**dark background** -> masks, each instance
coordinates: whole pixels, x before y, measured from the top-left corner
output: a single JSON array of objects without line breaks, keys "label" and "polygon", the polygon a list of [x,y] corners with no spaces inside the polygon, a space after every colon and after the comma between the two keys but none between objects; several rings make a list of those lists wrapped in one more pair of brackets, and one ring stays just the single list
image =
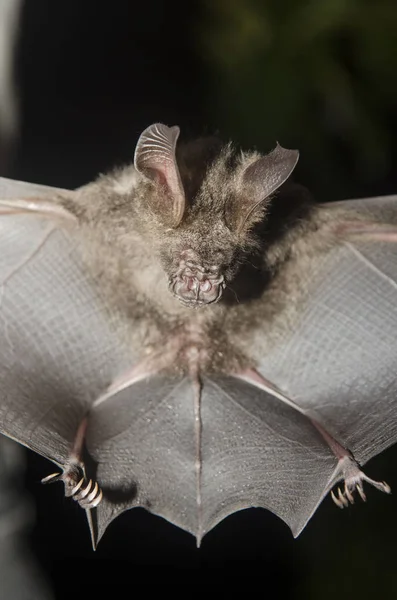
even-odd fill
[{"label": "dark background", "polygon": [[[157,121],[180,126],[184,136],[215,132],[246,147],[268,152],[278,140],[284,147],[299,148],[302,154],[297,176],[321,201],[396,192],[397,122],[397,3],[393,0],[268,0],[208,0],[185,2],[180,8],[176,2],[162,0],[97,2],[92,0],[26,0],[20,20],[15,70],[20,109],[20,136],[5,175],[29,181],[72,188],[85,183],[112,166],[131,161],[138,136],[149,124]],[[270,597],[327,600],[341,594],[352,599],[397,594],[397,500],[368,489],[369,502],[341,512],[327,499],[296,542],[283,522],[262,509],[243,511],[227,519],[206,536],[199,551],[192,537],[163,520],[138,509],[122,515],[109,529],[95,553],[91,550],[84,514],[74,503],[64,499],[62,486],[39,486],[40,479],[49,473],[50,464],[30,454],[27,485],[36,503],[37,518],[30,542],[58,598],[82,597],[86,588],[91,598],[102,585],[112,582],[114,592],[129,580],[130,595],[137,593],[133,582],[143,569],[224,567],[233,568],[231,582],[241,579],[245,568],[257,573],[262,581],[261,595],[269,595],[270,586],[276,586]],[[393,448],[369,463],[366,473],[397,488],[397,453]],[[77,581],[80,573],[86,580],[82,587]]]}]

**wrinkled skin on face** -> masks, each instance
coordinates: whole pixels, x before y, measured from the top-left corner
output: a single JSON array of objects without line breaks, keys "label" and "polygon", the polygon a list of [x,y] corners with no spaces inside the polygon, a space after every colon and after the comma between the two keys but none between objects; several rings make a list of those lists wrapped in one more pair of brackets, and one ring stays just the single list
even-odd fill
[{"label": "wrinkled skin on face", "polygon": [[172,294],[186,306],[197,308],[202,305],[214,303],[219,301],[222,295],[225,285],[224,276],[220,271],[220,267],[215,264],[206,264],[201,261],[197,253],[193,249],[189,248],[181,252],[181,259],[176,273],[169,278],[169,288]]},{"label": "wrinkled skin on face", "polygon": [[201,220],[196,219],[192,214],[192,220],[166,236],[160,252],[160,260],[168,281],[168,288],[171,294],[185,306],[196,309],[203,306],[219,302],[227,285],[231,282],[240,264],[238,242],[235,235],[228,227],[222,218],[214,219],[214,215],[206,214],[206,210],[201,210]]},{"label": "wrinkled skin on face", "polygon": [[[220,301],[226,286],[233,278],[237,265],[235,247],[224,242],[223,248],[218,247],[213,242],[212,246],[204,243],[194,248],[187,243],[178,244],[174,249],[170,243],[161,251],[161,262],[167,278],[169,291],[176,298],[185,306],[196,309]],[[228,237],[223,235],[224,240]]]}]

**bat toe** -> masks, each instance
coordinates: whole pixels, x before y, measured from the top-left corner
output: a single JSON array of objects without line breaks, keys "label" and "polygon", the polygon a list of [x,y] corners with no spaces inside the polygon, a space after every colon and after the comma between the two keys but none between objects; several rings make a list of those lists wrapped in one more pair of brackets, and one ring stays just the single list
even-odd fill
[{"label": "bat toe", "polygon": [[338,489],[337,495],[331,490],[331,494],[332,499],[339,508],[347,507],[350,504],[354,504],[354,493],[357,492],[363,501],[366,501],[366,495],[364,491],[363,483],[365,482],[371,485],[377,489],[385,493],[390,494],[391,490],[390,486],[384,481],[380,482],[369,478],[361,469],[358,463],[351,456],[345,456],[339,460],[338,467],[339,474],[342,475],[344,483],[344,490]]}]

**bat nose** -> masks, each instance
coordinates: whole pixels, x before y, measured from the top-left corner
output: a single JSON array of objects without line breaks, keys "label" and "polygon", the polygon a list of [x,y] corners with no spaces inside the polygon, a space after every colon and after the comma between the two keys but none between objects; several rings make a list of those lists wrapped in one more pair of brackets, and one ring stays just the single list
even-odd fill
[{"label": "bat nose", "polygon": [[199,297],[203,294],[210,291],[212,287],[210,280],[202,274],[199,274],[195,276],[186,276],[183,278],[186,284],[186,289],[190,292],[195,293]]},{"label": "bat nose", "polygon": [[202,273],[193,274],[189,273],[183,275],[171,281],[171,288],[175,296],[183,303],[188,306],[197,307],[219,301],[222,294],[224,285],[223,278],[217,280],[211,279]]}]

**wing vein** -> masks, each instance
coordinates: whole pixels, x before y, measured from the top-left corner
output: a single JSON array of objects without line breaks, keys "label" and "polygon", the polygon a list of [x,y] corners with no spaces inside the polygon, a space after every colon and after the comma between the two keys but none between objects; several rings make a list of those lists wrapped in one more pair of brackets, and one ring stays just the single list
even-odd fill
[{"label": "wing vein", "polygon": [[345,242],[345,244],[355,255],[358,259],[362,262],[370,269],[383,279],[389,283],[394,289],[397,289],[397,283],[392,278],[382,271],[373,263],[366,257],[353,245],[349,242]]},{"label": "wing vein", "polygon": [[45,231],[44,232],[43,237],[40,241],[37,246],[35,246],[31,252],[24,256],[22,260],[7,273],[3,280],[0,283],[0,287],[3,288],[18,272],[22,268],[32,260],[37,254],[51,235],[56,229],[52,226]]},{"label": "wing vein", "polygon": [[[324,456],[315,451],[314,449],[309,446],[302,443],[295,439],[292,439],[279,431],[275,431],[268,423],[259,418],[249,410],[245,407],[240,404],[224,389],[218,385],[215,381],[211,380],[211,384],[223,393],[231,402],[235,406],[239,408],[260,424],[268,429],[277,437],[277,436],[302,448],[311,453],[319,459],[324,460]],[[304,415],[297,410],[297,413]],[[308,418],[308,424],[310,421]]]}]

